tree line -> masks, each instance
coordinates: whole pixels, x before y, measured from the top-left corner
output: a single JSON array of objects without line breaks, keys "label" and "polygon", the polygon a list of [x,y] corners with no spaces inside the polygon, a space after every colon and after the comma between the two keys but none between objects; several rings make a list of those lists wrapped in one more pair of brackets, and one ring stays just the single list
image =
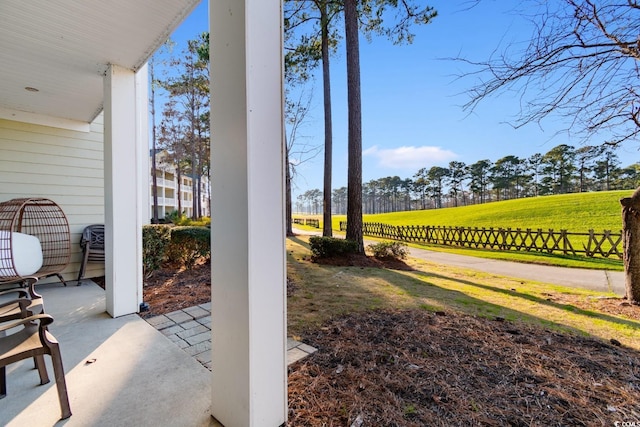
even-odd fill
[{"label": "tree line", "polygon": [[[527,158],[508,155],[493,162],[486,158],[469,165],[459,161],[451,161],[447,167],[436,166],[419,169],[412,177],[403,179],[398,176],[389,176],[371,180],[363,184],[363,212],[368,214],[462,206],[527,197],[593,191],[602,191],[637,188],[640,183],[640,162],[622,168],[616,146],[606,145],[576,147],[562,143],[543,154],[537,153]],[[320,189],[311,189],[299,195],[296,202],[296,211],[311,214],[321,214],[323,194]],[[332,190],[333,214],[346,214],[346,186]]]}]

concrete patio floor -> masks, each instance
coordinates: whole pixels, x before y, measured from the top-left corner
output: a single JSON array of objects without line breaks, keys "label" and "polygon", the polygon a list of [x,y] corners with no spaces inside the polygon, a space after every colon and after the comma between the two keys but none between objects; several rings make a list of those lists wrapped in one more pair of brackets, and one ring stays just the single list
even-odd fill
[{"label": "concrete patio floor", "polygon": [[72,414],[68,420],[59,420],[60,410],[49,356],[45,357],[52,382],[41,387],[31,359],[7,366],[7,397],[0,400],[0,426],[186,426],[217,426],[210,413],[212,372],[172,342],[167,337],[135,314],[112,319],[105,312],[105,298],[103,289],[88,280],[82,286],[56,284],[39,286],[38,290],[44,295],[46,311],[56,319],[49,329],[60,342]]}]

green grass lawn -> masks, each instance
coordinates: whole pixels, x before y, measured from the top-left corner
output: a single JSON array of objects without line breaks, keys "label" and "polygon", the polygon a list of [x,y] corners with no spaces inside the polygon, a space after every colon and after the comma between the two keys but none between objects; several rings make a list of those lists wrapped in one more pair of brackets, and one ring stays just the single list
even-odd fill
[{"label": "green grass lawn", "polygon": [[[621,214],[620,199],[631,195],[632,190],[581,193],[520,199],[453,208],[436,209],[371,215],[364,215],[364,222],[375,222],[393,225],[418,225],[509,228],[556,230],[585,233],[592,229],[598,234],[608,229],[613,233],[619,233],[621,228]],[[429,245],[430,249],[456,252],[476,256],[524,262],[534,262],[555,265],[616,270],[623,270],[622,262],[616,258],[603,259],[542,254],[531,252],[503,252],[450,247],[448,248]],[[587,236],[569,236],[574,249],[581,250],[586,243]],[[333,215],[332,220],[333,230],[339,230],[339,223],[346,220],[345,215]],[[322,223],[322,215],[315,215],[319,219]]]},{"label": "green grass lawn", "polygon": [[[378,222],[393,225],[415,225],[520,228],[566,230],[573,232],[587,232],[591,229],[597,231],[610,230],[618,233],[621,228],[621,208],[619,200],[632,194],[632,190],[579,193],[528,198],[449,208],[409,211],[362,216],[365,222]],[[346,215],[333,215],[332,220],[333,229],[339,229],[339,223],[346,220]],[[313,217],[322,220],[322,215],[293,215],[297,217]]]},{"label": "green grass lawn", "polygon": [[448,226],[520,228],[567,230],[574,232],[586,232],[591,229],[598,231],[607,230],[618,232],[621,228],[621,212],[620,199],[631,195],[632,191],[610,191],[547,196],[504,201],[463,207],[369,215],[364,216],[364,222],[379,222],[394,225],[443,225]]},{"label": "green grass lawn", "polygon": [[287,239],[288,276],[294,283],[296,288],[292,296],[288,298],[288,325],[290,333],[296,336],[308,328],[317,328],[330,318],[343,314],[383,308],[402,309],[448,310],[490,318],[500,317],[509,321],[529,323],[560,331],[598,337],[604,340],[614,338],[630,347],[640,349],[640,322],[622,315],[605,314],[598,310],[598,305],[607,298],[618,299],[615,295],[516,279],[413,259],[406,260],[414,271],[399,271],[379,268],[341,267],[322,265],[311,262],[307,236],[299,236]]}]

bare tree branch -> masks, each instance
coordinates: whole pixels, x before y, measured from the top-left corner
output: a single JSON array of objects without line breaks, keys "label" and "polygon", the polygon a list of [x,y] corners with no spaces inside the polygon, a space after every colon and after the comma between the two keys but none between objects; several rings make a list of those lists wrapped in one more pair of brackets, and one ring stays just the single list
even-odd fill
[{"label": "bare tree branch", "polygon": [[472,77],[479,80],[468,91],[470,99],[464,106],[465,110],[472,111],[486,98],[513,92],[521,97],[521,109],[512,125],[518,127],[534,122],[539,123],[551,114],[569,118],[567,131],[580,135],[586,140],[602,131],[613,133],[610,144],[636,139],[640,130],[639,121],[640,98],[636,89],[640,79],[639,65],[640,57],[640,8],[636,0],[597,2],[590,0],[565,0],[558,2],[536,2],[532,0],[529,4],[540,6],[537,12],[529,18],[534,23],[534,31],[528,44],[521,51],[515,43],[495,51],[489,59],[477,61],[464,58],[454,58],[471,66],[472,70],[459,77],[466,78]]}]

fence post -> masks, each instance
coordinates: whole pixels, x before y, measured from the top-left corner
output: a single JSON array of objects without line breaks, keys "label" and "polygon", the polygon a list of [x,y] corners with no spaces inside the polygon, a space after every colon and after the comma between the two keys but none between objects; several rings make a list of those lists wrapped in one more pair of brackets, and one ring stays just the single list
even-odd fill
[{"label": "fence post", "polygon": [[[499,236],[495,235],[493,227],[489,227],[489,235],[492,239],[495,236],[495,246],[497,246],[499,248],[498,242]],[[494,248],[494,244],[490,244],[490,249],[492,249]],[[489,242],[490,240],[488,239],[487,241]]]}]

